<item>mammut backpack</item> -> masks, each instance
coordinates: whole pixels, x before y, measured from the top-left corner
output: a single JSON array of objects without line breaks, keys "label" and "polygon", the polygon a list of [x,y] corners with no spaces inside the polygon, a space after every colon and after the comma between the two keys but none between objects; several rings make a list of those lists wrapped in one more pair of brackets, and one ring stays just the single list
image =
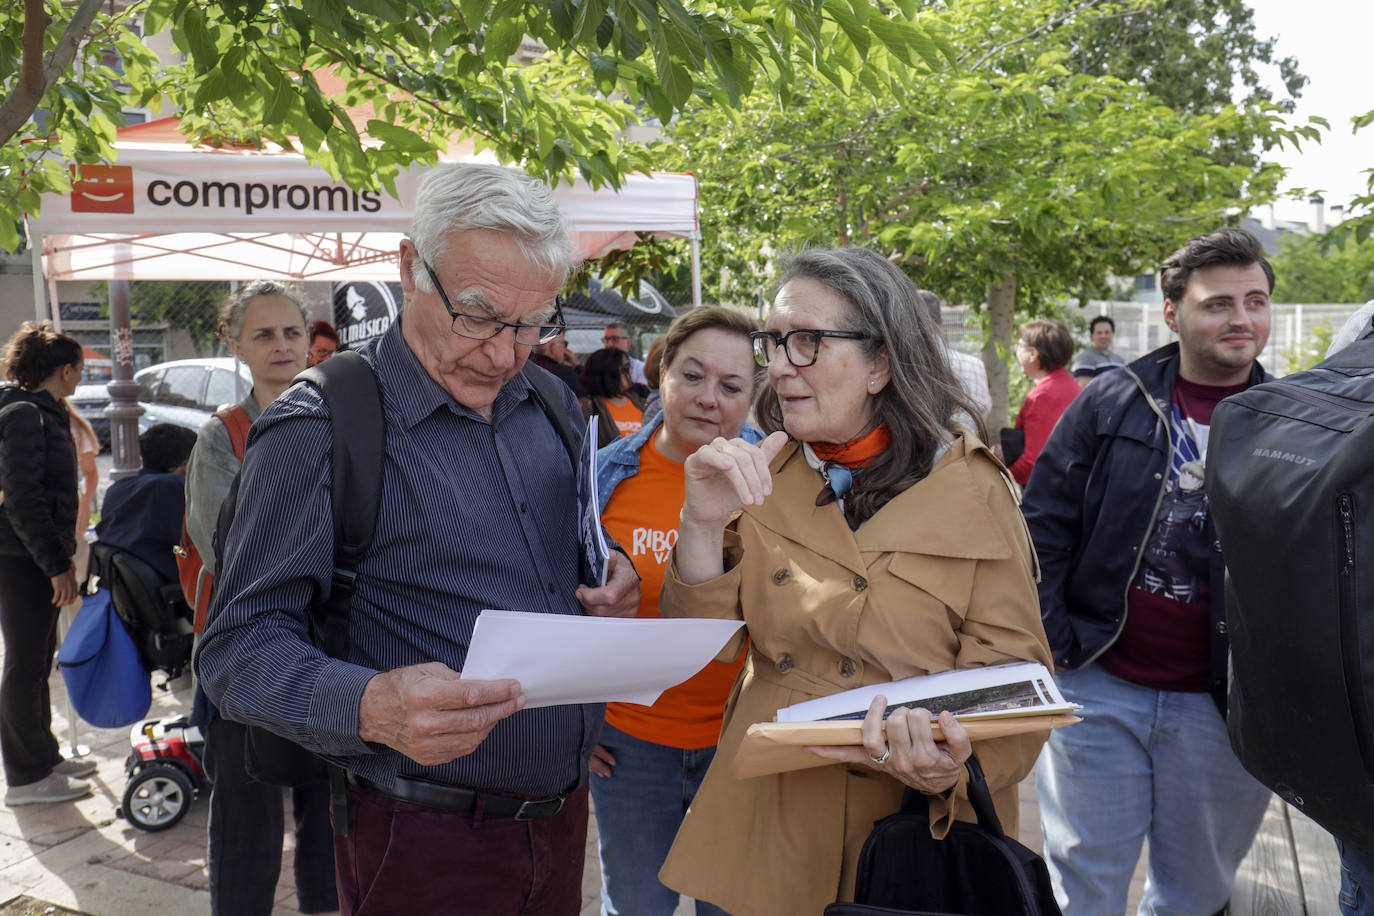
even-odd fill
[{"label": "mammut backpack", "polygon": [[[180,544],[174,550],[179,579],[184,597],[192,611],[194,632],[200,634],[203,630],[213,588],[213,575],[206,569],[200,553],[190,536],[184,517]],[[242,462],[251,423],[246,410],[237,404],[220,409],[213,415],[226,426],[235,456]]]},{"label": "mammut backpack", "polygon": [[1208,449],[1207,491],[1228,570],[1227,614],[1231,651],[1228,722],[1231,743],[1241,762],[1257,779],[1344,841],[1374,852],[1374,330],[1310,370],[1248,389],[1223,401],[1214,412]]}]

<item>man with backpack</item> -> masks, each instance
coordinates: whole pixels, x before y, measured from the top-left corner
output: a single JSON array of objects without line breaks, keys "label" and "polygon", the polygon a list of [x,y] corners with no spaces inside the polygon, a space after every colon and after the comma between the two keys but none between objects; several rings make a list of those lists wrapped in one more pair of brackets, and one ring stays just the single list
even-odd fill
[{"label": "man with backpack", "polygon": [[1338,905],[1345,916],[1374,915],[1374,779],[1370,778],[1371,713],[1374,709],[1374,655],[1369,639],[1374,580],[1364,572],[1371,558],[1371,439],[1374,429],[1374,307],[1374,300],[1357,310],[1335,336],[1325,360],[1310,369],[1249,390],[1217,409],[1212,438],[1216,474],[1207,486],[1227,560],[1227,611],[1232,643],[1227,726],[1235,753],[1251,774],[1334,835],[1343,871]]},{"label": "man with backpack", "polygon": [[1224,719],[1227,646],[1222,560],[1204,489],[1211,418],[1216,403],[1267,378],[1256,359],[1268,339],[1273,275],[1257,239],[1241,229],[1225,229],[1193,239],[1161,265],[1165,321],[1180,339],[1094,381],[1065,411],[1042,452],[1025,490],[1024,509],[1041,564],[1041,612],[1065,696],[1084,705],[1083,723],[1053,732],[1036,768],[1047,859],[1061,906],[1070,916],[1124,911],[1131,878],[1146,836],[1150,862],[1142,911],[1207,914],[1222,910],[1267,806],[1270,793],[1243,769],[1228,743]]},{"label": "man with backpack", "polygon": [[[638,579],[627,557],[613,553],[607,584],[594,588],[579,583],[576,483],[566,443],[583,428],[572,393],[526,362],[531,347],[556,335],[555,299],[572,263],[565,218],[547,186],[514,169],[467,164],[437,167],[419,187],[411,231],[398,252],[406,306],[399,322],[364,350],[384,407],[384,445],[371,546],[341,580],[335,531],[341,502],[368,497],[341,491],[333,463],[341,422],[322,389],[299,384],[266,410],[252,428],[241,485],[255,497],[238,505],[225,547],[209,621],[196,654],[196,669],[221,714],[287,736],[347,771],[346,813],[334,809],[341,910],[414,913],[573,912],[579,909],[587,817],[587,760],[595,744],[604,707],[586,704],[526,710],[518,682],[459,680],[476,617],[483,608],[633,617],[640,602]],[[311,640],[311,608],[342,584],[352,588],[343,658],[330,657]]]}]

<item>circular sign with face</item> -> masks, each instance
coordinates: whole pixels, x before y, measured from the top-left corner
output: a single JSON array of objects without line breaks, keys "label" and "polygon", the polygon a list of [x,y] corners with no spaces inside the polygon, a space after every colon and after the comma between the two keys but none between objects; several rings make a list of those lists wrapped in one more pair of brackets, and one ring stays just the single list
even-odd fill
[{"label": "circular sign with face", "polygon": [[369,341],[382,335],[396,319],[403,294],[399,283],[365,282],[350,281],[334,284],[334,323],[343,346],[352,349],[358,349]]}]

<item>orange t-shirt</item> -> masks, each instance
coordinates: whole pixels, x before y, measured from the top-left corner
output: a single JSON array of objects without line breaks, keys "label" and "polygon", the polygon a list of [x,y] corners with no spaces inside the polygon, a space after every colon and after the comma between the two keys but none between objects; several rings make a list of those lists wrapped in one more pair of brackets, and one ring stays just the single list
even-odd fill
[{"label": "orange t-shirt", "polygon": [[[615,489],[602,514],[602,521],[610,535],[628,551],[642,579],[642,602],[637,617],[657,619],[659,593],[663,582],[669,553],[676,539],[685,486],[683,466],[660,455],[651,436],[639,450],[640,472],[622,481]],[[718,742],[725,703],[745,659],[743,653],[731,663],[712,662],[688,680],[665,691],[653,706],[615,702],[606,704],[606,722],[639,739],[681,749],[696,749],[713,746]]]},{"label": "orange t-shirt", "polygon": [[[633,403],[630,399],[626,397],[624,405],[617,406],[608,399],[603,399],[610,415],[615,422],[621,437],[629,436],[640,430],[642,426],[642,410]],[[682,500],[680,495],[678,508],[675,513],[680,510]]]}]

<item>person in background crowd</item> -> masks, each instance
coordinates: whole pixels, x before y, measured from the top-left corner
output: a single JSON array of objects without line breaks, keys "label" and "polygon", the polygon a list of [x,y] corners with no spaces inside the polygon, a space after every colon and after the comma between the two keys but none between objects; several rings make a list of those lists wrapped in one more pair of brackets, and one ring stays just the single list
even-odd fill
[{"label": "person in background crowd", "polygon": [[[458,914],[576,913],[580,908],[588,816],[586,766],[603,718],[600,703],[527,708],[519,682],[460,679],[477,617],[483,608],[514,608],[551,615],[633,616],[642,596],[628,555],[613,548],[606,586],[579,586],[578,497],[573,463],[548,412],[540,406],[525,369],[530,346],[557,335],[555,300],[573,263],[566,219],[548,185],[513,168],[469,163],[438,165],[419,184],[409,237],[400,242],[399,271],[406,304],[399,321],[359,352],[374,370],[386,410],[385,460],[375,539],[358,567],[346,659],[328,658],[308,640],[307,608],[332,579],[331,422],[323,396],[310,385],[296,385],[259,417],[241,484],[259,498],[239,501],[213,608],[194,662],[205,686],[226,713],[272,729],[347,769],[345,835],[336,837],[341,904],[346,913]],[[559,408],[575,435],[583,424],[569,391]]]},{"label": "person in background crowd", "polygon": [[583,416],[588,419],[594,415],[599,417],[598,447],[604,447],[620,437],[638,432],[643,424],[643,400],[631,386],[628,354],[618,348],[607,347],[590,354],[583,367],[580,381],[588,394],[580,399]]},{"label": "person in background crowd", "polygon": [[0,749],[7,785],[5,804],[12,806],[72,800],[88,794],[91,786],[82,779],[97,768],[92,760],[63,760],[51,728],[51,703],[48,682],[56,649],[59,610],[78,596],[74,560],[78,510],[77,459],[69,415],[62,402],[74,393],[83,373],[83,351],[78,341],[52,330],[48,322],[24,322],[0,353],[4,377],[14,384],[0,390],[0,565],[0,629],[5,645],[3,671],[0,675]]},{"label": "person in background crowd", "polygon": [[71,419],[71,431],[77,452],[79,468],[76,565],[78,573],[78,581],[82,580],[86,557],[88,553],[85,535],[90,524],[95,497],[99,482],[99,472],[96,459],[100,448],[98,439],[92,426],[81,414],[74,410],[64,397],[63,405]]},{"label": "person in background crowd", "polygon": [[1025,489],[1023,508],[1040,559],[1040,609],[1065,698],[1084,705],[1083,722],[1052,734],[1036,771],[1046,856],[1060,904],[1069,916],[1123,912],[1143,841],[1148,837],[1149,864],[1141,913],[1213,914],[1225,908],[1240,863],[1260,826],[1271,793],[1244,770],[1231,748],[1225,724],[1228,642],[1225,620],[1224,566],[1203,487],[1211,412],[1222,399],[1269,378],[1256,360],[1268,338],[1274,276],[1258,239],[1242,229],[1230,228],[1194,238],[1162,263],[1163,319],[1179,339],[1095,380],[1069,405],[1050,437]]},{"label": "person in background crowd", "polygon": [[[756,442],[763,436],[744,423],[752,402],[756,371],[749,334],[757,325],[743,313],[723,307],[699,307],[676,319],[658,347],[663,363],[659,363],[652,348],[645,365],[650,377],[662,376],[662,410],[649,417],[640,431],[611,443],[598,454],[598,489],[602,522],[613,537],[627,546],[643,581],[639,618],[655,618],[668,553],[676,538],[684,486],[683,463],[696,449],[719,437]],[[680,896],[660,883],[657,876],[684,815],[714,755],[726,699],[744,662],[742,656],[727,662],[713,662],[689,680],[665,692],[653,706],[610,702],[597,748],[591,761],[591,791],[599,833],[603,916],[674,913]],[[722,911],[700,900],[695,907],[699,916]]]},{"label": "person in background crowd", "polygon": [[[79,473],[77,485],[78,502],[73,563],[78,583],[84,582],[87,576],[90,553],[90,546],[86,536],[92,520],[92,511],[99,482],[99,472],[96,459],[100,448],[99,441],[90,423],[63,398],[61,405],[71,419],[71,432],[77,454]],[[65,630],[80,609],[82,601],[79,594],[61,610],[66,613],[65,623],[59,621],[59,628]]]},{"label": "person in background crowd", "polygon": [[566,384],[572,391],[575,397],[581,398],[588,394],[581,383],[576,360],[566,346],[566,331],[561,331],[554,339],[547,342],[535,345],[530,357],[531,361],[550,372]]},{"label": "person in background crowd", "polygon": [[101,542],[123,548],[146,562],[169,582],[177,582],[178,574],[173,551],[180,541],[185,508],[185,473],[197,437],[194,431],[172,424],[159,422],[138,436],[142,466],[136,475],[114,481],[105,492],[97,533]]},{"label": "person in background crowd", "polygon": [[941,338],[951,369],[971,400],[979,409],[978,418],[980,422],[986,423],[992,404],[986,369],[981,359],[973,355],[949,346],[943,327],[943,308],[945,304],[943,298],[928,290],[920,289],[917,293],[918,301],[928,312],[941,331]]},{"label": "person in background crowd", "polygon": [[[756,404],[756,417],[770,436],[758,445],[718,437],[686,459],[683,510],[659,605],[661,615],[743,619],[747,628],[717,658],[728,658],[751,639],[746,666],[728,702],[717,753],[660,874],[662,883],[738,915],[818,913],[830,902],[853,900],[859,853],[876,821],[899,810],[907,786],[927,796],[933,832],[943,838],[952,818],[971,819],[965,762],[976,750],[1003,825],[1013,837],[1017,829],[1017,783],[1029,772],[1045,736],[1036,734],[974,742],[948,711],[898,708],[883,721],[886,699],[879,695],[864,718],[862,747],[812,749],[835,765],[740,780],[729,768],[750,724],[772,720],[780,707],[852,688],[947,670],[1025,660],[1050,663],[1036,600],[1034,555],[1005,471],[957,414],[975,418],[976,409],[947,365],[939,333],[907,276],[883,255],[864,249],[811,249],[798,256],[786,270],[764,331],[754,333],[756,359],[768,369],[769,386]],[[932,739],[934,712],[944,736]]]},{"label": "person in background crowd", "polygon": [[[619,349],[629,355],[633,338],[626,324],[616,321],[607,324],[604,331],[603,342],[604,347]],[[645,362],[630,355],[629,359],[631,368],[630,377],[632,384],[647,385],[647,380],[644,371]]]},{"label": "person in background crowd", "polygon": [[333,326],[327,320],[317,320],[310,325],[308,353],[306,363],[307,367],[323,362],[333,356],[338,350],[340,343],[339,337]]},{"label": "person in background crowd", "polygon": [[1080,389],[1065,368],[1073,352],[1072,337],[1063,322],[1037,318],[1021,325],[1014,348],[1021,369],[1032,383],[1015,421],[1015,428],[1024,431],[1025,441],[1023,453],[1009,466],[1013,477],[1024,487],[1044,446],[1062,413],[1079,393]]},{"label": "person in background crowd", "polygon": [[[197,715],[206,737],[204,763],[212,780],[207,853],[212,915],[267,914],[272,908],[281,867],[283,828],[283,789],[252,780],[244,764],[246,726],[220,715],[205,699],[202,685],[196,696]],[[308,343],[305,306],[286,286],[270,281],[257,281],[240,287],[220,310],[220,333],[253,376],[253,387],[238,406],[253,421],[288,388],[306,363]],[[221,506],[241,465],[223,421],[212,416],[202,427],[190,459],[186,479],[186,527],[208,571],[217,575],[219,559],[214,551],[214,533]],[[327,781],[322,779],[291,789],[296,841],[294,864],[298,905],[302,913],[332,912],[338,909]],[[240,509],[260,496],[250,487],[242,488],[239,497]]]},{"label": "person in background crowd", "polygon": [[646,382],[649,392],[644,405],[643,416],[646,423],[661,411],[659,387],[661,382],[662,362],[662,355],[666,340],[666,335],[660,335],[651,344],[645,360],[645,372]]},{"label": "person in background crowd", "polygon": [[1099,315],[1090,322],[1090,338],[1091,346],[1079,352],[1074,358],[1070,372],[1080,386],[1084,387],[1099,374],[1125,364],[1124,359],[1111,350],[1114,338],[1114,321],[1110,316]]}]

